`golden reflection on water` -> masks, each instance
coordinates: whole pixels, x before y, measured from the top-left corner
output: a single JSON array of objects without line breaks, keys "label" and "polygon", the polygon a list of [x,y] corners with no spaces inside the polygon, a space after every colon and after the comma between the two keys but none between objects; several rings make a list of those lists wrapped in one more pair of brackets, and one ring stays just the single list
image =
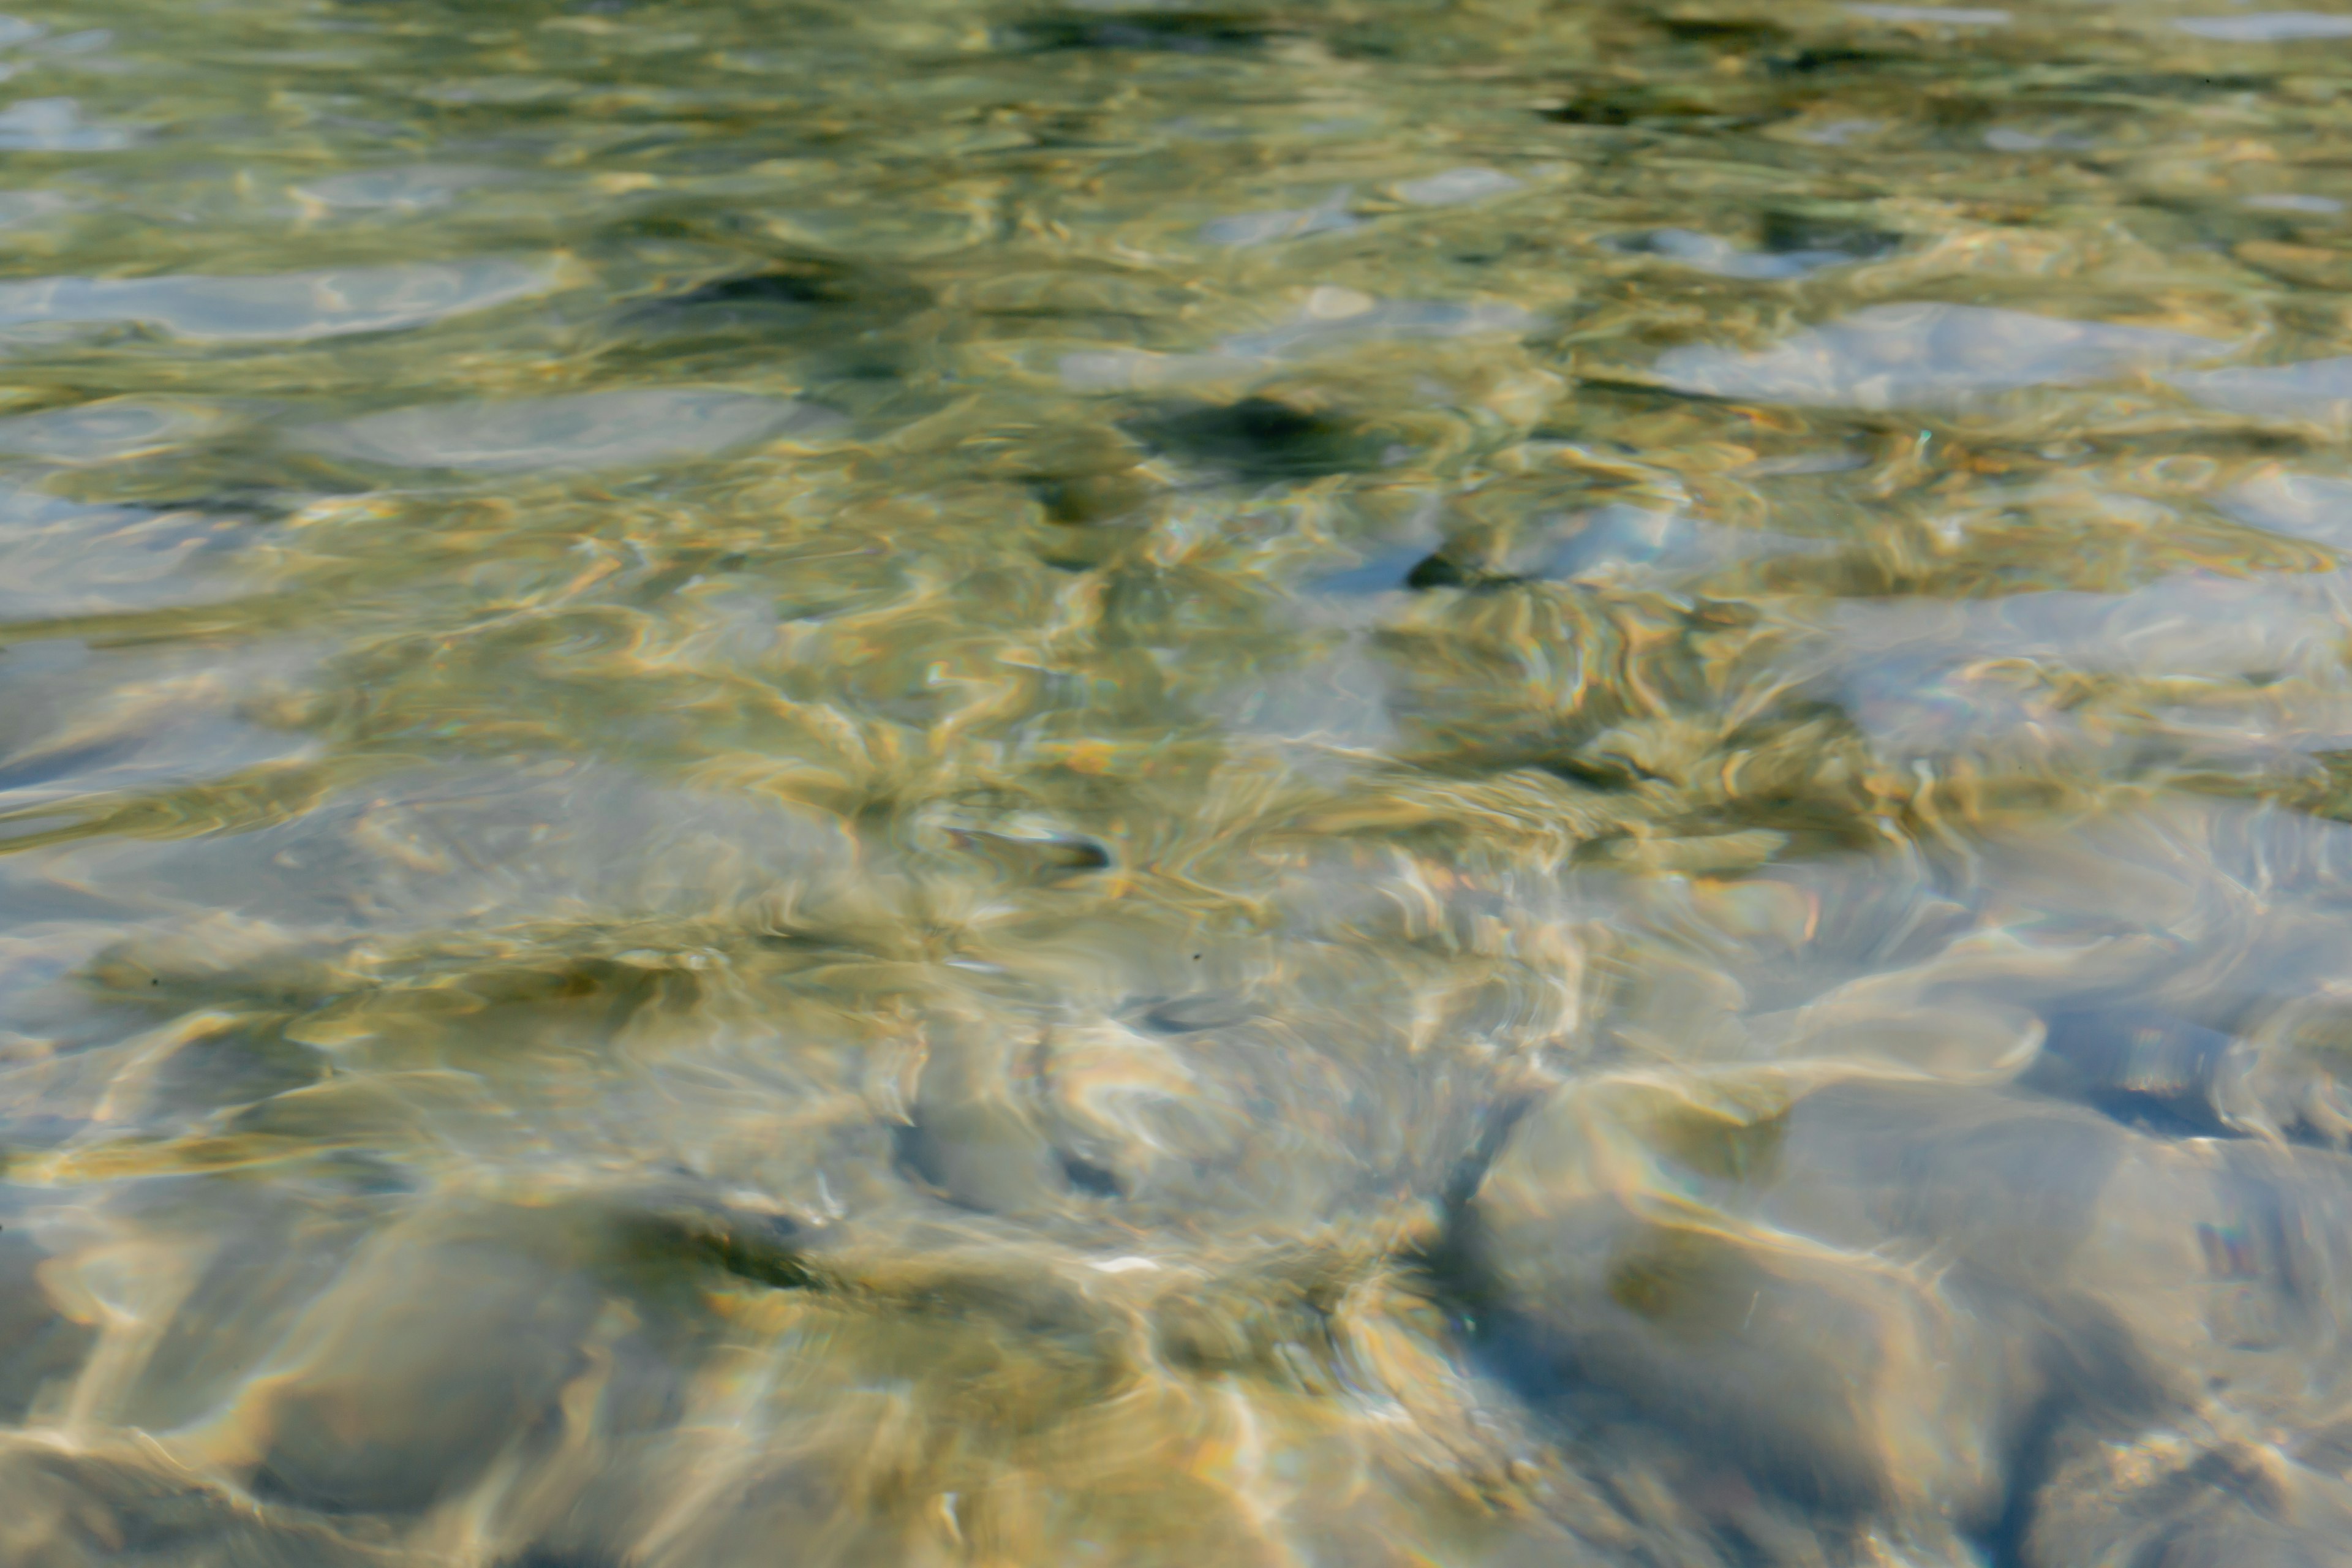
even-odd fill
[{"label": "golden reflection on water", "polygon": [[515,1568],[1118,1564],[2282,1568],[2352,1562],[2352,13],[2163,6],[1654,4],[501,0],[83,0],[0,19],[0,1563]]}]

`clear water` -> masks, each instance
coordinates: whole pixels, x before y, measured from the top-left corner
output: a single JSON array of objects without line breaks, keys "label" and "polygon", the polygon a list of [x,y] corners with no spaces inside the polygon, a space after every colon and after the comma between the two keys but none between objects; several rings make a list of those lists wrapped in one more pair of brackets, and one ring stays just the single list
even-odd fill
[{"label": "clear water", "polygon": [[0,1563],[664,1568],[750,1565],[1925,1565],[2300,1568],[2352,1556],[2352,15],[2196,0],[1965,6],[1382,0],[1175,5],[996,0],[75,0],[0,26]]}]

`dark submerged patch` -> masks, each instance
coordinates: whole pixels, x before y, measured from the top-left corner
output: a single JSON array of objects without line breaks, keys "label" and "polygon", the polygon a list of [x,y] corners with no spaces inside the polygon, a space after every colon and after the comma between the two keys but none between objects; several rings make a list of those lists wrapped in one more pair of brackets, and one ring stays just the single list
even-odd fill
[{"label": "dark submerged patch", "polygon": [[1308,479],[1372,467],[1375,456],[1369,441],[1347,423],[1321,414],[1307,412],[1269,398],[1253,396],[1230,405],[1192,407],[1139,419],[1129,428],[1150,447],[1251,483]]}]

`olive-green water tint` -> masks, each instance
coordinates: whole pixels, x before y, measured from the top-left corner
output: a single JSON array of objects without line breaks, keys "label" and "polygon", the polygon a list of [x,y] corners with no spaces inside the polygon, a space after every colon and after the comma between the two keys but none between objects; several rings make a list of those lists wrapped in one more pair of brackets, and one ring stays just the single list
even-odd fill
[{"label": "olive-green water tint", "polygon": [[0,57],[0,1563],[20,1568],[2322,1568],[2352,1551],[2352,13],[2205,0],[1968,5],[1599,0],[10,0]]}]

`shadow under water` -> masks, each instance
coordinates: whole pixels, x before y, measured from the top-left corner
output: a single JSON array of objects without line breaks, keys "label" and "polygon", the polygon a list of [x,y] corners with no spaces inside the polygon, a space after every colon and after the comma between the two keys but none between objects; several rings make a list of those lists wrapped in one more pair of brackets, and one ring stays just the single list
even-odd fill
[{"label": "shadow under water", "polygon": [[666,1568],[1219,1564],[1289,1568],[2316,1568],[2352,1552],[2352,14],[2179,0],[1971,6],[1682,0],[39,0],[0,31],[0,1563],[11,1568]]}]

